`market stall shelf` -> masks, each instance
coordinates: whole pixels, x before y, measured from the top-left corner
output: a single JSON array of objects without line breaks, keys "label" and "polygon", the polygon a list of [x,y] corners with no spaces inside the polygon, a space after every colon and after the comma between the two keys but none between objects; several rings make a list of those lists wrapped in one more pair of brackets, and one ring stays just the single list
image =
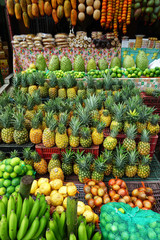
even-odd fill
[{"label": "market stall shelf", "polygon": [[146,93],[142,92],[141,95],[142,100],[143,98],[143,103],[149,107],[154,107],[155,109],[154,113],[159,114],[160,116],[160,97],[156,98],[156,97],[146,95]]}]

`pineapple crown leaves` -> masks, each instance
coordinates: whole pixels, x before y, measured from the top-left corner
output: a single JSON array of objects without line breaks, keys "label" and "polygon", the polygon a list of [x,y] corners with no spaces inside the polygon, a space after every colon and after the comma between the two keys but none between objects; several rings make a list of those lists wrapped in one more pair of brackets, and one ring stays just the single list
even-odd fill
[{"label": "pineapple crown leaves", "polygon": [[58,81],[56,75],[53,73],[50,74],[50,79],[49,84],[50,88],[53,88],[57,86],[58,85]]},{"label": "pineapple crown leaves", "polygon": [[48,128],[52,131],[54,131],[55,130],[57,126],[57,122],[55,118],[53,118],[53,112],[48,112],[45,118],[45,121]]},{"label": "pineapple crown leaves", "polygon": [[33,97],[29,94],[27,96],[27,109],[29,110],[33,110],[34,105],[35,107],[35,102]]},{"label": "pineapple crown leaves", "polygon": [[131,88],[131,89],[135,87],[135,83],[130,79],[126,80],[128,81],[123,81],[122,83],[124,88],[126,86]]},{"label": "pineapple crown leaves", "polygon": [[104,83],[103,81],[104,89],[107,90],[111,90],[113,82],[110,74],[110,72],[109,70],[107,74],[108,75],[104,74]]},{"label": "pineapple crown leaves", "polygon": [[10,154],[10,158],[20,157],[19,156],[19,154],[17,150],[13,150],[15,151],[11,151]]},{"label": "pineapple crown leaves", "polygon": [[21,86],[25,88],[28,87],[27,74],[25,72],[23,75],[22,73],[21,80]]},{"label": "pineapple crown leaves", "polygon": [[31,152],[31,159],[33,159],[35,163],[37,163],[41,161],[41,158],[39,154],[35,151]]},{"label": "pineapple crown leaves", "polygon": [[33,130],[34,129],[38,129],[40,124],[40,120],[38,114],[35,114],[37,115],[33,115],[35,116],[33,117],[31,122]]},{"label": "pineapple crown leaves", "polygon": [[117,104],[113,104],[112,111],[114,114],[114,119],[118,122],[119,122],[123,121],[124,109],[124,104],[118,103],[120,104],[115,105]]},{"label": "pineapple crown leaves", "polygon": [[86,154],[85,155],[86,159],[91,163],[89,164],[92,164],[94,160],[94,155],[92,153],[88,153]]},{"label": "pineapple crown leaves", "polygon": [[119,130],[118,132],[118,128],[115,128],[111,130],[110,135],[112,138],[116,138],[116,135],[117,137]]},{"label": "pineapple crown leaves", "polygon": [[155,126],[157,125],[160,120],[160,116],[157,114],[153,114],[155,115],[152,115],[150,119],[150,123]]},{"label": "pineapple crown leaves", "polygon": [[72,88],[77,85],[77,83],[74,77],[69,74],[67,74],[67,75],[64,80],[65,80],[65,86],[68,90],[68,88]]},{"label": "pineapple crown leaves", "polygon": [[97,80],[95,85],[96,87],[96,89],[103,89],[103,80]]},{"label": "pineapple crown leaves", "polygon": [[12,122],[11,118],[12,120],[12,113],[11,109],[6,110],[8,111],[3,112],[0,116],[0,121],[4,129],[5,128],[9,128],[13,126]]},{"label": "pineapple crown leaves", "polygon": [[36,83],[40,86],[44,86],[45,80],[44,74],[40,72],[36,72]]},{"label": "pineapple crown leaves", "polygon": [[129,152],[127,152],[128,164],[128,165],[133,166],[134,166],[138,164],[138,160],[139,154],[135,148],[134,150],[133,150]]},{"label": "pineapple crown leaves", "polygon": [[106,110],[107,108],[110,112],[111,114],[112,112],[112,107],[114,103],[114,97],[110,95],[106,98],[106,99],[104,103]]},{"label": "pineapple crown leaves", "polygon": [[95,95],[91,95],[93,96],[89,96],[86,100],[85,98],[85,101],[84,101],[89,111],[96,110],[97,110],[98,102],[98,97]]},{"label": "pineapple crown leaves", "polygon": [[18,105],[18,104],[22,106],[24,106],[28,103],[27,102],[28,95],[26,95],[22,92],[21,91],[17,91],[14,98],[15,104]]},{"label": "pineapple crown leaves", "polygon": [[105,159],[104,160],[103,156],[98,157],[97,160],[96,158],[94,162],[95,166],[95,171],[99,173],[103,173],[104,172],[106,168]]},{"label": "pineapple crown leaves", "polygon": [[130,110],[129,111],[125,113],[125,117],[126,119],[129,123],[133,123],[137,122],[137,120],[139,116],[139,113],[135,110],[137,109],[132,110],[134,111]]},{"label": "pineapple crown leaves", "polygon": [[[137,96],[141,97],[140,96],[140,89],[139,89],[135,87],[132,89],[131,90],[131,95],[136,97]],[[141,98],[141,100],[142,100],[142,99]]]},{"label": "pineapple crown leaves", "polygon": [[91,123],[92,127],[96,128],[99,123],[99,120],[95,119],[92,119],[92,125]]},{"label": "pineapple crown leaves", "polygon": [[126,132],[127,138],[134,140],[136,136],[137,132],[137,129],[135,125],[134,125],[130,127],[129,127]]},{"label": "pineapple crown leaves", "polygon": [[59,123],[58,126],[57,130],[59,134],[65,134],[66,132],[66,128],[64,124],[63,123]]},{"label": "pineapple crown leaves", "polygon": [[75,162],[78,163],[79,162],[79,158],[81,158],[83,156],[84,152],[85,151],[81,151],[80,153],[79,148],[75,154]]},{"label": "pineapple crown leaves", "polygon": [[131,110],[132,111],[137,110],[137,106],[140,106],[142,104],[142,100],[140,96],[133,96],[135,97],[131,97],[125,101],[126,105],[126,109],[127,111]]},{"label": "pineapple crown leaves", "polygon": [[140,163],[140,164],[146,166],[144,165],[149,165],[151,163],[151,159],[150,155],[146,155],[148,156],[142,156]]},{"label": "pineapple crown leaves", "polygon": [[102,133],[105,128],[106,124],[102,122],[99,122],[99,123],[96,128],[98,133]]},{"label": "pineapple crown leaves", "polygon": [[75,113],[76,113],[76,114],[79,118],[82,125],[84,125],[89,126],[91,122],[91,113],[89,112],[87,107],[83,108],[81,104],[80,104],[78,105],[77,105]]},{"label": "pineapple crown leaves", "polygon": [[14,113],[13,123],[15,131],[16,130],[20,131],[24,129],[24,117],[23,113],[16,113],[15,115]]},{"label": "pineapple crown leaves", "polygon": [[117,168],[122,169],[125,167],[127,159],[127,152],[126,154],[124,147],[119,144],[118,148],[117,146],[116,149],[114,156],[114,161],[115,159],[114,163]]},{"label": "pineapple crown leaves", "polygon": [[141,142],[149,142],[150,138],[150,132],[148,130],[144,129],[141,134]]},{"label": "pineapple crown leaves", "polygon": [[107,109],[103,110],[103,113],[102,114],[106,117],[110,115],[109,111]]},{"label": "pineapple crown leaves", "polygon": [[35,71],[34,73],[28,74],[27,79],[29,85],[32,86],[36,84],[37,73]]},{"label": "pineapple crown leaves", "polygon": [[113,156],[113,152],[106,149],[105,149],[102,155],[104,160],[105,160],[105,163],[108,164],[112,162]]},{"label": "pineapple crown leaves", "polygon": [[7,104],[8,105],[10,103],[9,94],[7,92],[3,92],[1,96],[0,97],[0,106],[3,108],[5,108]]},{"label": "pineapple crown leaves", "polygon": [[68,149],[70,150],[66,149],[66,152],[62,152],[62,162],[66,164],[72,164],[73,160],[74,160],[75,154],[71,149],[72,148]]},{"label": "pineapple crown leaves", "polygon": [[159,89],[155,89],[152,93],[153,96],[157,98],[160,97],[160,90]]},{"label": "pineapple crown leaves", "polygon": [[71,121],[70,122],[70,127],[72,131],[72,135],[76,137],[78,137],[79,133],[79,131],[81,124],[79,120],[80,119],[76,117],[72,117]]},{"label": "pineapple crown leaves", "polygon": [[50,111],[56,112],[57,110],[56,106],[56,102],[52,99],[49,99],[49,101],[45,102],[44,108],[46,112],[52,112]]},{"label": "pineapple crown leaves", "polygon": [[20,87],[21,79],[22,74],[20,73],[16,74],[15,75],[13,78],[13,85],[16,89],[19,85]]},{"label": "pineapple crown leaves", "polygon": [[28,148],[24,148],[23,153],[24,160],[25,159],[30,160],[31,158],[31,148],[27,147]]},{"label": "pineapple crown leaves", "polygon": [[0,159],[1,161],[5,159],[6,158],[6,154],[2,151],[0,151]]},{"label": "pineapple crown leaves", "polygon": [[85,89],[85,86],[83,81],[77,81],[77,85],[79,90],[81,90]]},{"label": "pineapple crown leaves", "polygon": [[82,156],[81,158],[80,156],[78,163],[80,170],[85,171],[90,171],[90,167],[91,163],[89,159],[86,158],[86,156]]},{"label": "pineapple crown leaves", "polygon": [[59,154],[54,153],[53,155],[52,153],[51,159],[57,160],[58,158],[59,160]]},{"label": "pineapple crown leaves", "polygon": [[88,76],[86,77],[87,87],[89,89],[94,89],[94,78],[92,76]]},{"label": "pineapple crown leaves", "polygon": [[67,111],[62,113],[61,114],[59,118],[59,123],[60,123],[66,126],[67,125],[68,117]]},{"label": "pineapple crown leaves", "polygon": [[139,113],[138,122],[142,123],[146,123],[144,122],[148,121],[148,117],[149,119],[154,110],[154,108],[147,107],[146,105],[141,105],[143,106],[139,106],[137,109],[138,113]]},{"label": "pineapple crown leaves", "polygon": [[118,91],[116,92],[115,92],[114,96],[114,100],[116,104],[120,102],[121,102],[121,93],[122,92]]},{"label": "pineapple crown leaves", "polygon": [[35,105],[39,105],[43,102],[42,101],[40,93],[40,90],[38,89],[34,91],[33,92],[32,96],[33,100],[33,103],[34,101]]},{"label": "pineapple crown leaves", "polygon": [[58,85],[60,89],[65,88],[65,82],[64,78],[60,78],[59,80],[58,78]]},{"label": "pineapple crown leaves", "polygon": [[80,131],[80,134],[82,138],[87,139],[90,137],[91,137],[91,132],[90,128],[86,127],[82,127]]},{"label": "pineapple crown leaves", "polygon": [[41,110],[38,110],[37,113],[36,112],[38,119],[39,117],[39,122],[42,123],[43,119],[43,114]]}]

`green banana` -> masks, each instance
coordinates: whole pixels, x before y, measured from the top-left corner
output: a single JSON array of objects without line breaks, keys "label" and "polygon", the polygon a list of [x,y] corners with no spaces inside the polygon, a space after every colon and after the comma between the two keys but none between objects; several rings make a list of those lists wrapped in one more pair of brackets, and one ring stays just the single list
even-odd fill
[{"label": "green banana", "polygon": [[46,239],[49,240],[56,240],[56,238],[53,232],[51,231],[53,230],[47,229],[46,234]]},{"label": "green banana", "polygon": [[66,218],[66,214],[67,213],[63,212],[62,213],[59,220],[59,231],[61,235],[61,237],[64,237],[65,229]]},{"label": "green banana", "polygon": [[14,211],[15,210],[12,210],[10,215],[9,222],[9,236],[11,240],[15,240],[17,237],[17,216]]},{"label": "green banana", "polygon": [[84,222],[81,222],[81,223],[78,228],[78,239],[81,240],[88,240],[87,237],[86,227]]},{"label": "green banana", "polygon": [[33,198],[30,196],[29,197],[29,212],[31,212],[34,202]]},{"label": "green banana", "polygon": [[25,215],[22,221],[19,229],[17,235],[17,239],[20,240],[23,238],[26,233],[28,228],[29,222],[27,215]]},{"label": "green banana", "polygon": [[102,238],[101,234],[98,232],[96,232],[92,238],[91,240],[101,240]]},{"label": "green banana", "polygon": [[48,210],[46,210],[45,216],[47,220],[48,221],[50,217],[50,211]]},{"label": "green banana", "polygon": [[42,196],[41,194],[39,198],[40,200],[40,206],[42,206],[46,200],[45,199],[45,195],[43,193]]},{"label": "green banana", "polygon": [[12,195],[16,203],[17,200],[17,197],[18,193],[16,192],[15,191]]},{"label": "green banana", "polygon": [[10,240],[9,236],[8,235],[8,228],[7,219],[5,215],[2,215],[2,218],[0,224],[0,239],[3,240]]},{"label": "green banana", "polygon": [[85,217],[82,215],[81,214],[78,218],[78,227],[83,220],[84,222]]},{"label": "green banana", "polygon": [[37,218],[40,206],[40,200],[37,198],[35,202],[34,203],[34,204],[30,213],[29,220],[29,224],[30,226],[33,222],[36,216]]},{"label": "green banana", "polygon": [[44,215],[40,220],[39,228],[33,239],[39,238],[41,235],[47,224],[47,221]]},{"label": "green banana", "polygon": [[6,216],[6,207],[3,201],[1,199],[0,202],[0,218],[1,220],[3,214],[4,215]]},{"label": "green banana", "polygon": [[8,201],[7,212],[7,222],[9,225],[9,221],[11,210],[14,210],[15,213],[15,202],[13,196],[11,195]]},{"label": "green banana", "polygon": [[33,239],[33,238],[37,232],[39,227],[39,219],[40,218],[36,217],[33,222],[27,233],[24,237],[23,240],[26,240]]},{"label": "green banana", "polygon": [[44,204],[42,205],[40,205],[40,210],[38,216],[40,219],[43,215],[44,217],[44,215],[46,211],[47,205],[46,201],[42,203]]},{"label": "green banana", "polygon": [[19,222],[19,226],[20,228],[23,219],[26,214],[27,218],[29,214],[29,207],[28,206],[29,202],[28,198],[25,198],[23,202],[21,214]]},{"label": "green banana", "polygon": [[8,200],[8,199],[6,195],[3,195],[2,200],[2,201],[5,205],[5,206],[7,210]]},{"label": "green banana", "polygon": [[59,231],[57,223],[54,219],[51,219],[49,222],[49,227],[53,232],[55,235],[57,239],[60,233],[59,232]]},{"label": "green banana", "polygon": [[19,222],[21,214],[22,209],[22,205],[23,201],[21,196],[22,195],[18,194],[17,199],[16,209],[17,221]]},{"label": "green banana", "polygon": [[92,236],[93,232],[92,229],[93,231],[92,227],[92,223],[88,224],[87,223],[86,227],[88,240],[90,240]]},{"label": "green banana", "polygon": [[77,240],[76,235],[75,237],[74,233],[71,233],[69,239],[70,240]]}]

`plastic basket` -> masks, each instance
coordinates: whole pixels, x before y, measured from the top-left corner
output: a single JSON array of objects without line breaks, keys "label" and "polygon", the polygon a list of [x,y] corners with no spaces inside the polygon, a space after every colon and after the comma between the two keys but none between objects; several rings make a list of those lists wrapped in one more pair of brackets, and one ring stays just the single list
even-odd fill
[{"label": "plastic basket", "polygon": [[34,150],[34,146],[35,146],[33,143],[29,142],[30,143],[26,143],[21,145],[17,145],[16,143],[6,144],[4,143],[0,144],[0,151],[2,151],[6,153],[6,154],[10,154],[11,151],[17,150],[21,158],[23,150],[23,149],[27,147],[31,148],[31,150]]},{"label": "plastic basket", "polygon": [[[39,155],[46,160],[50,160],[51,159],[51,155],[54,153],[56,153],[60,155],[61,158],[61,152],[65,152],[65,149],[61,149],[57,147],[47,148],[42,144],[39,144],[35,146],[35,148]],[[89,152],[93,154],[97,158],[99,155],[99,146],[92,145],[90,148],[76,147],[78,148],[71,148],[74,152],[77,152],[78,149],[80,152],[84,151],[84,153],[88,153]],[[70,147],[68,147],[69,150]]]},{"label": "plastic basket", "polygon": [[[158,135],[154,135],[156,136],[151,136],[150,139],[150,157],[153,157],[153,153],[154,154],[158,139]],[[124,139],[126,138],[126,134],[122,133],[121,133],[119,134],[118,134],[116,138],[117,138],[118,143],[121,143],[122,144]],[[109,128],[105,128],[103,134],[104,132],[104,137],[106,137],[110,135],[110,130]],[[140,135],[137,135],[136,140],[135,138],[136,143],[137,145],[140,139]]]},{"label": "plastic basket", "polygon": [[146,93],[142,92],[141,95],[142,100],[143,98],[143,103],[149,107],[155,107],[155,109],[154,113],[159,114],[160,116],[160,97],[156,98],[156,97],[146,95]]}]

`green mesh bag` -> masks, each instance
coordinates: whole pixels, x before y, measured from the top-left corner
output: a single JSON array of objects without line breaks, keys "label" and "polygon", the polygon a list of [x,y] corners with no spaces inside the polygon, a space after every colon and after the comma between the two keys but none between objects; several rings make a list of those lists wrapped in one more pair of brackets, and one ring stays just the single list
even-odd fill
[{"label": "green mesh bag", "polygon": [[103,205],[101,209],[100,220],[100,226],[103,238],[103,240],[160,240],[160,214],[156,213],[151,210],[142,210],[137,207],[135,208],[130,207],[130,205],[123,203],[119,203],[114,202]]}]

